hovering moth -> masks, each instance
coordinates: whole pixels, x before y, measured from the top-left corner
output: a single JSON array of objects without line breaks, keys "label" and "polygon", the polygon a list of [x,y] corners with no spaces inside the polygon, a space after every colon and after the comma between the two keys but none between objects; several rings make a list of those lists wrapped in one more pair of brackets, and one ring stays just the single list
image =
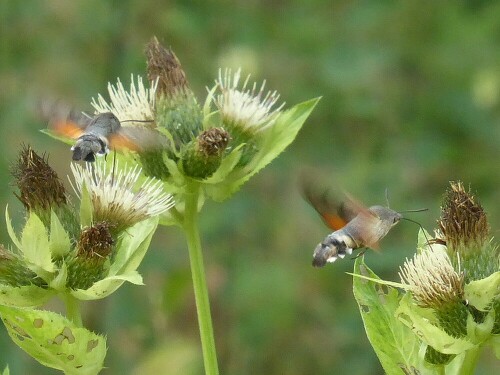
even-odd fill
[{"label": "hovering moth", "polygon": [[346,200],[341,203],[337,203],[330,198],[327,191],[319,195],[309,186],[303,185],[303,193],[305,198],[321,216],[328,227],[334,230],[322,242],[317,245],[314,251],[312,265],[316,267],[322,267],[327,263],[333,263],[339,258],[352,254],[353,250],[364,248],[376,248],[379,241],[386,236],[390,229],[403,218],[401,214],[389,208],[377,205],[367,208],[347,195]]},{"label": "hovering moth", "polygon": [[69,107],[59,103],[42,103],[40,110],[42,116],[49,122],[48,127],[49,131],[61,136],[74,139],[74,143],[71,148],[73,160],[77,161],[81,160],[94,163],[96,155],[100,156],[107,155],[111,149],[125,149],[136,151],[157,147],[161,147],[161,135],[151,127],[138,125],[124,127],[115,114],[111,112],[100,113],[92,116],[74,110]]}]

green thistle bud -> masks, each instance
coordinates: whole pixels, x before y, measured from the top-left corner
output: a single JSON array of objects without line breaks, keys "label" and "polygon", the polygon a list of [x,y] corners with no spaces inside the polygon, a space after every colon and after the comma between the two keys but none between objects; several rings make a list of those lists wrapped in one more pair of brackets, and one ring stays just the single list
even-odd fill
[{"label": "green thistle bud", "polygon": [[198,134],[203,130],[202,121],[203,123],[203,117],[201,109],[192,93],[187,93],[184,95],[179,95],[166,97],[164,96],[157,100],[156,113],[156,122],[158,127],[166,129],[172,137],[175,147],[178,149],[195,139]]},{"label": "green thistle bud", "polygon": [[76,253],[72,255],[68,261],[68,277],[67,286],[72,289],[87,289],[94,283],[105,276],[107,260],[113,249],[114,241],[110,231],[111,225],[105,222],[99,222],[92,226],[82,230],[81,234],[76,246]]},{"label": "green thistle bud", "polygon": [[[192,141],[202,130],[202,124],[203,118],[201,109],[198,104],[194,95],[188,85],[185,73],[182,68],[180,62],[172,50],[162,46],[155,37],[146,46],[147,65],[148,77],[150,81],[157,82],[156,96],[157,94],[156,114],[155,119],[158,126],[166,129],[172,136],[174,142],[174,146],[178,149]],[[172,154],[168,156],[175,159]]]},{"label": "green thistle bud", "polygon": [[0,284],[4,284],[15,287],[30,285],[35,285],[43,287],[46,287],[46,283],[35,274],[34,272],[27,268],[24,262],[20,257],[4,248],[4,246],[0,244]]},{"label": "green thistle bud", "polygon": [[465,271],[466,277],[466,282],[481,279],[490,275],[498,270],[498,247],[495,247],[490,240],[489,231],[489,227],[486,215],[481,205],[471,193],[472,192],[466,190],[461,182],[451,182],[450,187],[445,195],[441,215],[438,224],[444,240],[447,246],[449,254],[456,266],[460,263]]},{"label": "green thistle bud", "polygon": [[446,193],[443,203],[441,217],[438,223],[449,247],[457,250],[464,247],[474,249],[482,246],[489,238],[489,228],[486,215],[481,205],[470,192],[466,190],[461,182],[451,182],[450,187]]},{"label": "green thistle bud", "polygon": [[226,150],[230,137],[228,133],[222,128],[213,128],[203,132],[193,141],[187,146],[182,155],[182,163],[185,174],[190,177],[203,179],[212,175],[220,165],[225,150]]},{"label": "green thistle bud", "polygon": [[145,52],[147,59],[147,66],[148,78],[151,82],[158,81],[157,91],[156,91],[158,99],[162,96],[169,96],[171,97],[189,91],[187,79],[185,74],[177,57],[171,49],[167,49],[160,44],[155,36],[153,37],[146,47]]},{"label": "green thistle bud", "polygon": [[55,171],[48,165],[48,159],[45,155],[40,156],[29,146],[24,145],[20,153],[17,163],[11,168],[11,172],[15,179],[19,190],[19,194],[14,193],[27,210],[35,212],[47,228],[50,226],[51,209],[62,219],[65,229],[72,234],[79,232],[79,226],[73,210],[68,204],[65,188]]},{"label": "green thistle bud", "polygon": [[11,172],[16,181],[16,185],[18,186],[20,193],[15,195],[23,204],[27,210],[42,211],[46,211],[53,207],[67,204],[66,193],[63,185],[57,174],[48,164],[48,159],[45,155],[41,157],[29,146],[24,145],[20,153],[17,163],[12,167]]}]

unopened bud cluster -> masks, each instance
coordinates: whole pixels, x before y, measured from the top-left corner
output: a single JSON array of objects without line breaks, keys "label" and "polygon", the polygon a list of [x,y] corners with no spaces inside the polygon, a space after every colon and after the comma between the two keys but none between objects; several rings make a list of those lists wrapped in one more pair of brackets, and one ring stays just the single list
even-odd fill
[{"label": "unopened bud cluster", "polygon": [[[474,196],[466,190],[461,182],[452,182],[445,195],[436,239],[430,241],[411,260],[407,260],[400,270],[400,276],[403,283],[407,285],[416,304],[421,307],[432,310],[440,328],[451,337],[466,340],[478,340],[468,336],[475,331],[470,328],[471,323],[481,326],[490,317],[496,320],[489,329],[491,334],[497,333],[500,320],[499,296],[496,284],[498,279],[492,278],[492,284],[484,284],[484,287],[467,285],[475,281],[482,281],[499,272],[499,257],[498,248],[489,236],[489,228],[486,215],[482,207]],[[455,355],[445,354],[429,345],[425,356],[427,362],[435,364],[447,364]],[[467,301],[467,288],[477,288],[470,295],[478,299]],[[484,302],[480,297],[482,293],[492,300]]]},{"label": "unopened bud cluster", "polygon": [[[149,178],[138,181],[141,174],[140,168],[120,168],[116,161],[110,169],[103,163],[88,163],[83,167],[77,164],[72,164],[73,178],[72,185],[80,201],[80,213],[71,206],[64,186],[54,170],[49,166],[45,157],[40,157],[30,146],[24,146],[21,152],[19,158],[12,171],[20,193],[16,195],[26,208],[27,222],[20,241],[11,230],[10,234],[20,251],[15,252],[0,245],[0,284],[12,287],[30,286],[34,285],[44,289],[69,290],[84,290],[89,288],[95,283],[106,278],[112,261],[120,251],[119,244],[132,235],[138,242],[136,247],[140,245],[140,236],[150,236],[156,224],[148,227],[145,233],[138,232],[130,233],[135,225],[148,220],[169,209],[173,204],[171,196],[163,191],[162,183]],[[132,256],[136,248],[128,246],[128,256]]]}]

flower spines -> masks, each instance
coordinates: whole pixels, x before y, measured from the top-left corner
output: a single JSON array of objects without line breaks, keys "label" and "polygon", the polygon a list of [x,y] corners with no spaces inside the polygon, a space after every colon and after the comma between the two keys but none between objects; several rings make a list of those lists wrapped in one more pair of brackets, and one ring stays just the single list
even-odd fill
[{"label": "flower spines", "polygon": [[68,268],[68,277],[67,286],[71,289],[86,289],[96,282],[104,277],[107,270],[108,259],[112,252],[115,242],[110,230],[113,226],[106,222],[99,222],[82,230],[74,252],[67,258]]},{"label": "flower spines", "polygon": [[78,221],[74,214],[74,210],[70,207],[65,188],[57,174],[48,163],[48,156],[39,156],[30,145],[24,145],[21,150],[17,162],[11,168],[11,173],[15,179],[19,192],[16,196],[24,206],[27,211],[33,211],[42,221],[47,228],[50,228],[51,212],[53,210],[61,220],[65,229],[73,236],[77,234],[79,230]]},{"label": "flower spines", "polygon": [[262,132],[273,125],[285,103],[283,103],[275,108],[280,96],[276,91],[271,91],[265,92],[265,80],[260,87],[255,83],[249,84],[250,75],[247,76],[240,88],[241,70],[238,70],[233,74],[229,68],[224,71],[220,70],[218,80],[216,80],[215,92],[212,97],[213,102],[219,111],[221,120],[224,127],[231,135],[232,140],[229,147],[236,147],[243,144],[242,153],[238,166],[245,166],[251,161],[259,149],[259,142]]},{"label": "flower spines", "polygon": [[182,154],[182,162],[184,173],[188,176],[195,178],[206,178],[212,175],[220,165],[225,151],[228,145],[230,138],[229,134],[222,128],[212,128],[202,132],[194,141],[188,144]]},{"label": "flower spines", "polygon": [[479,248],[488,240],[489,228],[486,215],[481,205],[471,193],[472,192],[466,190],[461,182],[452,182],[445,195],[443,203],[441,217],[438,223],[440,228],[446,239],[447,247],[457,249],[461,246],[477,245]]},{"label": "flower spines", "polygon": [[187,144],[198,136],[203,130],[203,115],[201,109],[192,93],[180,96],[164,96],[158,99],[156,110],[156,121],[158,126],[164,128],[172,137],[174,144],[171,146],[178,150],[183,145]]},{"label": "flower spines", "polygon": [[158,97],[165,96],[174,96],[185,93],[189,90],[186,76],[177,57],[173,51],[162,46],[159,42],[156,37],[153,37],[146,47],[145,51],[147,59],[147,71],[149,81],[158,81],[157,92]]},{"label": "flower spines", "polygon": [[19,194],[15,194],[23,204],[27,210],[48,210],[52,207],[66,204],[67,201],[65,189],[57,174],[49,165],[45,156],[40,156],[28,145],[24,145],[21,151],[17,162],[11,169],[12,174],[20,191]]},{"label": "flower spines", "polygon": [[145,179],[140,185],[138,181],[141,175],[141,169],[137,167],[120,169],[117,163],[111,172],[105,163],[93,165],[88,164],[83,168],[75,163],[71,165],[74,176],[74,189],[79,198],[88,191],[92,207],[92,217],[94,222],[105,221],[112,225],[111,230],[113,234],[118,234],[125,229],[152,216],[158,215],[167,210],[173,205],[172,197],[163,191],[161,181],[149,178]]},{"label": "flower spines", "polygon": [[24,261],[19,256],[4,248],[4,246],[0,244],[0,284],[10,285],[8,286],[18,287],[30,285],[36,285],[42,287],[47,287],[46,283],[27,267]]},{"label": "flower spines", "polygon": [[489,232],[489,227],[486,214],[480,203],[472,194],[470,190],[466,190],[461,182],[451,182],[450,186],[445,195],[441,211],[441,216],[438,222],[440,231],[447,246],[449,255],[455,264],[461,263],[464,270],[466,270],[466,282],[481,279],[490,275],[498,270],[499,255],[498,248],[492,244]]}]

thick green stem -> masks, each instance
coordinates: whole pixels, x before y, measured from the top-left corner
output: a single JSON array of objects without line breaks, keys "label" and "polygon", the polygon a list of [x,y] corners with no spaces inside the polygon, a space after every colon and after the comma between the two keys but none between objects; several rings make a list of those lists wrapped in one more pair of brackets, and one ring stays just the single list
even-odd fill
[{"label": "thick green stem", "polygon": [[474,375],[476,367],[480,352],[480,347],[478,346],[468,350],[465,352],[465,356],[463,360],[462,365],[458,373],[460,375]]},{"label": "thick green stem", "polygon": [[184,223],[183,227],[187,238],[195,297],[202,348],[206,375],[219,375],[217,360],[210,308],[209,300],[200,239],[197,223],[198,209],[198,200],[200,192],[200,186],[198,182],[193,181],[188,185],[185,203]]},{"label": "thick green stem", "polygon": [[63,297],[63,298],[66,308],[66,315],[68,319],[72,321],[75,325],[79,327],[83,327],[82,319],[81,314],[79,300],[69,294],[68,294]]}]

